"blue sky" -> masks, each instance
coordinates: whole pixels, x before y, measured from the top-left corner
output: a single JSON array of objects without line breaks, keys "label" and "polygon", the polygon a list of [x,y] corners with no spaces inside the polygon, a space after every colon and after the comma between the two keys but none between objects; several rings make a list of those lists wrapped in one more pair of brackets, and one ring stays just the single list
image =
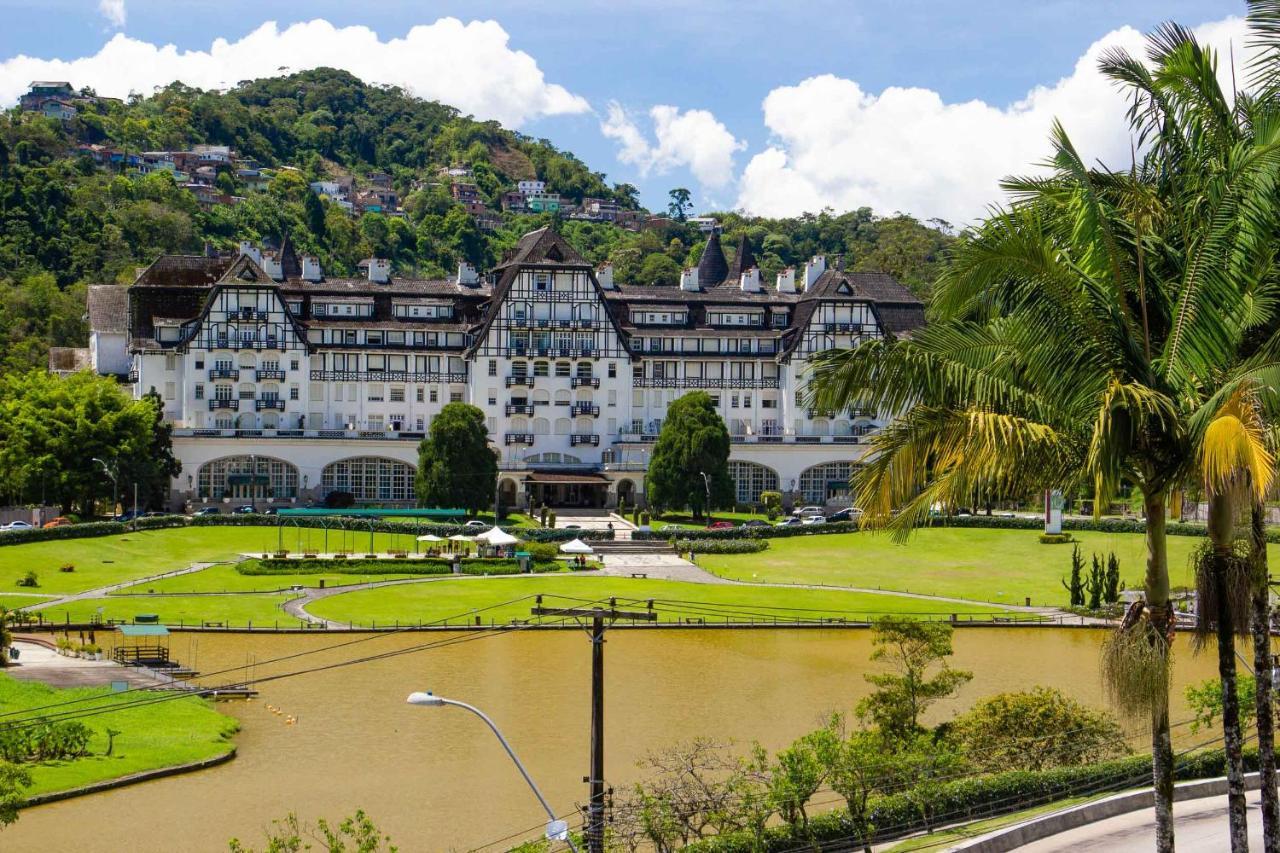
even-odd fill
[{"label": "blue sky", "polygon": [[[416,25],[431,27],[442,17],[495,22],[501,30],[433,28],[415,48],[387,52],[374,74],[409,82],[415,90],[489,114],[574,152],[615,180],[636,183],[650,207],[662,206],[670,186],[689,186],[702,204],[779,214],[825,206],[841,209],[861,205],[964,220],[995,199],[992,171],[1024,171],[1036,157],[1048,117],[1059,115],[1105,158],[1126,149],[1112,103],[1077,65],[1100,38],[1136,47],[1136,34],[1170,18],[1192,26],[1218,26],[1211,34],[1239,45],[1240,25],[1213,24],[1244,13],[1243,3],[1216,0],[1004,2],[864,2],[736,0],[617,2],[506,0],[498,2],[332,2],[97,0],[0,1],[0,99],[13,100],[15,82],[52,67],[13,58],[72,61],[96,55],[122,32],[134,51],[103,60],[94,76],[110,78],[130,64],[161,74],[199,64],[150,62],[141,45],[207,52],[217,37],[234,44],[271,20],[281,29],[320,18],[335,28],[323,37],[334,65],[353,53],[375,54],[343,28],[368,27],[380,42],[402,38]],[[279,64],[322,62],[281,40]],[[1032,104],[1010,109],[1037,87],[1047,87]],[[232,59],[223,74],[232,77],[247,62]],[[107,79],[72,79],[107,91]]]}]

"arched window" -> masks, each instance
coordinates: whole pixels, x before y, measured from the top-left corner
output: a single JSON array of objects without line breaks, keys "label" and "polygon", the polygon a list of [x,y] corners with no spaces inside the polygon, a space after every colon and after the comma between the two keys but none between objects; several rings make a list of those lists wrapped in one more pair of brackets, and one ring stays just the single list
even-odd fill
[{"label": "arched window", "polygon": [[568,435],[570,431],[570,420],[567,418],[558,418],[555,422],[555,434],[560,435]]},{"label": "arched window", "polygon": [[735,483],[737,503],[758,503],[762,491],[777,491],[779,487],[779,479],[775,470],[758,463],[731,459],[728,463],[729,474]]},{"label": "arched window", "polygon": [[558,389],[555,393],[555,401],[556,405],[569,405],[571,401],[569,391],[564,389]]},{"label": "arched window", "polygon": [[264,456],[233,456],[216,459],[202,465],[198,472],[198,493],[207,499],[238,498],[291,498],[297,496],[298,474],[296,467],[282,460]]},{"label": "arched window", "polygon": [[528,421],[522,417],[513,417],[511,421],[511,431],[518,433],[528,433]]},{"label": "arched window", "polygon": [[854,462],[842,461],[819,464],[807,469],[801,474],[798,485],[803,501],[810,504],[821,504],[833,497],[849,494],[850,489],[849,482],[854,469]]},{"label": "arched window", "polygon": [[588,434],[592,432],[593,423],[590,417],[579,417],[574,424],[574,429],[577,434]]},{"label": "arched window", "polygon": [[550,397],[549,392],[543,389],[534,389],[532,396],[533,405],[549,405],[550,401]]},{"label": "arched window", "polygon": [[322,470],[321,483],[323,492],[340,491],[353,493],[357,501],[375,502],[380,501],[412,501],[415,496],[414,483],[416,471],[413,466],[397,460],[379,457],[353,457],[329,464]]},{"label": "arched window", "polygon": [[533,419],[532,424],[532,432],[536,435],[546,435],[550,434],[550,425],[547,418],[538,417]]}]

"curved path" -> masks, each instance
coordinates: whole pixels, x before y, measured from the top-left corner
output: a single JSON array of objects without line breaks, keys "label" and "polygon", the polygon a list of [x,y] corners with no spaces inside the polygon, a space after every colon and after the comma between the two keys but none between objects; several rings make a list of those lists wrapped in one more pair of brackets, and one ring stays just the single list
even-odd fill
[{"label": "curved path", "polygon": [[24,610],[36,610],[88,599],[102,598],[118,590],[159,580],[202,571],[225,561],[195,563],[185,568],[125,581],[72,594],[57,597],[28,606],[24,606]]}]

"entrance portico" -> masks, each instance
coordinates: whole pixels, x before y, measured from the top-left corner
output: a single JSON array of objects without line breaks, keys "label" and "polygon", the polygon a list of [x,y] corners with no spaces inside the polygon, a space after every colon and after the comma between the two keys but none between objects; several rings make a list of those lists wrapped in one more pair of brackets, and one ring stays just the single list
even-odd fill
[{"label": "entrance portico", "polygon": [[528,474],[524,480],[524,489],[532,506],[602,508],[606,506],[610,480],[600,474],[581,472],[566,472],[536,471]]}]

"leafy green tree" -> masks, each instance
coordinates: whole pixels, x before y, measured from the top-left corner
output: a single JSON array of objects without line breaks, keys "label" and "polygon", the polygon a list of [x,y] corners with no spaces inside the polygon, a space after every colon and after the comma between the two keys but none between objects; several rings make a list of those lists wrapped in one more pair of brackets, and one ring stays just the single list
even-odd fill
[{"label": "leafy green tree", "polygon": [[668,286],[678,284],[682,269],[678,262],[663,254],[652,254],[645,258],[641,264],[638,272],[636,282],[643,285]]},{"label": "leafy green tree", "polygon": [[33,779],[29,771],[16,763],[0,760],[0,827],[11,824],[19,818],[20,810],[26,803],[26,798],[22,791],[33,784]]},{"label": "leafy green tree", "polygon": [[1055,688],[1037,687],[1027,691],[1004,693],[985,698],[950,724],[949,733],[967,759],[980,769],[992,772],[1011,770],[1041,770],[1062,766],[1075,766],[1093,763],[1129,754],[1123,730],[1109,713],[1088,708]]},{"label": "leafy green tree", "polygon": [[78,503],[84,516],[92,516],[97,498],[111,494],[111,485],[93,458],[133,458],[148,452],[153,446],[154,409],[150,402],[131,400],[114,380],[83,372],[63,378],[35,371],[0,378],[0,434],[7,438],[0,446],[0,482],[4,482],[14,496],[42,492],[67,514]]},{"label": "leafy green tree", "polygon": [[684,222],[692,205],[690,191],[686,188],[676,188],[669,191],[669,199],[668,212],[672,219],[680,222]]},{"label": "leafy green tree", "polygon": [[918,720],[931,704],[948,696],[973,677],[971,672],[951,669],[946,660],[952,653],[952,629],[945,624],[884,615],[874,625],[872,660],[886,663],[890,671],[863,675],[877,689],[858,704],[858,715],[871,719],[887,737],[904,743],[925,730]]},{"label": "leafy green tree", "polygon": [[861,845],[866,853],[870,853],[873,827],[870,806],[871,796],[892,790],[892,785],[886,782],[887,774],[883,771],[887,756],[891,756],[896,746],[877,730],[859,727],[846,734],[845,718],[839,714],[833,714],[814,740],[819,762],[825,767],[825,783],[845,800],[849,820],[856,834],[851,840]]},{"label": "leafy green tree", "polygon": [[1113,604],[1119,601],[1121,585],[1119,561],[1115,553],[1111,552],[1108,556],[1103,595],[1103,602]]},{"label": "leafy green tree", "polygon": [[770,794],[777,810],[784,822],[802,832],[808,828],[807,804],[826,781],[826,767],[820,759],[821,755],[830,749],[830,742],[833,736],[830,730],[823,728],[802,736],[791,745],[777,753],[771,766],[770,779]]},{"label": "leafy green tree", "polygon": [[[297,853],[313,849],[313,844],[327,853],[395,853],[399,849],[391,843],[390,836],[384,835],[363,810],[359,810],[335,825],[322,818],[313,827],[303,824],[293,812],[284,819],[273,821],[270,829],[266,831],[267,843],[262,853]],[[228,844],[230,853],[254,853],[255,848],[246,846],[237,839],[231,839]]]},{"label": "leafy green tree", "polygon": [[459,507],[478,512],[493,504],[498,472],[497,456],[489,445],[483,412],[479,408],[463,403],[448,403],[431,422],[428,436],[420,443],[417,482],[417,497],[419,506],[449,508]]},{"label": "leafy green tree", "polygon": [[[182,464],[173,454],[172,439],[172,424],[165,421],[163,411],[163,400],[153,388],[144,395],[141,402],[149,406],[151,421],[149,442],[143,453],[125,457],[118,456],[120,485],[123,490],[127,484],[137,484],[140,507],[148,509],[162,509],[167,505],[173,479],[182,472]],[[121,498],[126,500],[127,496],[122,490]]]},{"label": "leafy green tree", "polygon": [[708,394],[698,391],[681,396],[670,405],[652,454],[646,479],[649,501],[657,508],[689,508],[699,519],[705,510],[732,504],[735,491],[728,470],[730,442],[726,425],[716,410]]}]

